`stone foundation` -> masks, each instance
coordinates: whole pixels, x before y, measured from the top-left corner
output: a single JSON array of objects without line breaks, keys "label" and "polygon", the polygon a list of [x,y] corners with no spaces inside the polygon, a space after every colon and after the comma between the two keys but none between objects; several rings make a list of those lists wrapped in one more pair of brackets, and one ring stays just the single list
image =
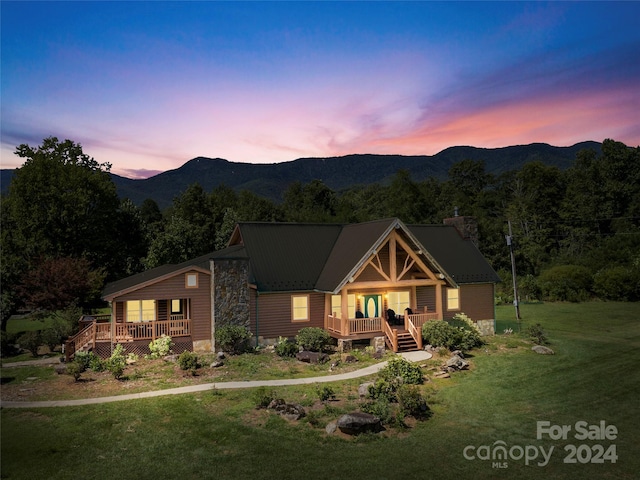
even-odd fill
[{"label": "stone foundation", "polygon": [[352,340],[348,339],[338,339],[337,344],[337,351],[341,353],[346,352],[348,352],[352,350]]},{"label": "stone foundation", "polygon": [[375,352],[379,352],[384,353],[384,352],[386,348],[385,337],[383,336],[379,336],[371,339],[371,345],[374,349]]},{"label": "stone foundation", "polygon": [[488,320],[479,320],[475,322],[478,327],[480,331],[482,336],[488,336],[495,335],[494,321],[495,320],[492,319]]},{"label": "stone foundation", "polygon": [[197,341],[193,341],[193,350],[194,352],[203,353],[212,352],[212,344],[211,340],[195,340]]}]

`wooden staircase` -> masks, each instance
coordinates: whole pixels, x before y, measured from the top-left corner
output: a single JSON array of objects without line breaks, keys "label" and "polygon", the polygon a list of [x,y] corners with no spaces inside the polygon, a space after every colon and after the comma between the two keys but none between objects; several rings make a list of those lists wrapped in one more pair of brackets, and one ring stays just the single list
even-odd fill
[{"label": "wooden staircase", "polygon": [[398,348],[397,352],[415,351],[419,349],[417,343],[409,331],[405,330],[399,330],[397,334],[397,342]]}]

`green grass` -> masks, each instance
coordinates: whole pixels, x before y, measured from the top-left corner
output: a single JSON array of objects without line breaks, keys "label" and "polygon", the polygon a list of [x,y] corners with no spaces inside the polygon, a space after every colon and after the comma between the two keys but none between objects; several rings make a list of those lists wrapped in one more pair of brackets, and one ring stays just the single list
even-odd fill
[{"label": "green grass", "polygon": [[25,316],[23,317],[15,317],[10,319],[7,323],[7,334],[11,334],[15,335],[29,331],[36,331],[45,329],[52,326],[53,320],[50,316],[42,320],[35,320],[30,316]]},{"label": "green grass", "polygon": [[[337,411],[314,413],[321,426],[315,428],[305,421],[293,425],[270,413],[254,409],[251,390],[221,391],[90,406],[40,409],[2,409],[2,479],[83,478],[124,479],[247,479],[347,478],[352,479],[550,478],[559,479],[633,479],[639,471],[640,421],[637,416],[640,392],[640,304],[620,303],[522,305],[522,327],[541,322],[556,354],[548,357],[531,352],[530,345],[522,336],[496,336],[482,349],[472,352],[472,370],[455,374],[450,379],[433,381],[423,386],[435,415],[431,419],[392,437],[367,435],[351,440],[324,434],[323,424]],[[506,469],[492,468],[491,461],[464,459],[464,446],[493,445],[497,440],[513,446],[555,447],[551,460],[545,468],[510,459]],[[595,424],[603,420],[619,429],[616,441],[578,441],[571,436],[566,440],[536,439],[536,421],[572,425],[581,420]],[[564,464],[565,444],[616,444],[618,459],[616,464]],[[311,404],[311,397],[316,397],[315,386],[278,387],[277,394],[290,401]],[[339,398],[354,397],[359,380],[332,385]],[[498,307],[498,327],[512,321],[514,307]],[[260,366],[244,365],[248,372]]]}]

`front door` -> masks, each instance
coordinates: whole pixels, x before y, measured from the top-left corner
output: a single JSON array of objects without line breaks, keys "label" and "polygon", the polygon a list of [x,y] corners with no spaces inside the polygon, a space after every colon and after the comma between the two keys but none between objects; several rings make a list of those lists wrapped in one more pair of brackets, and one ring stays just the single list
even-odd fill
[{"label": "front door", "polygon": [[381,295],[364,295],[364,316],[368,318],[372,318],[381,316],[380,313]]}]

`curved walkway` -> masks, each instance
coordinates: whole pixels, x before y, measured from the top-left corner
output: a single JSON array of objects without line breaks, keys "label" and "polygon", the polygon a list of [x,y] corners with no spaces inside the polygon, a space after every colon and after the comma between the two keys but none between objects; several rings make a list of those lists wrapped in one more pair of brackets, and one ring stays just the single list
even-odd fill
[{"label": "curved walkway", "polygon": [[[386,361],[350,372],[328,376],[288,379],[226,382],[202,384],[155,391],[144,392],[132,394],[84,399],[22,402],[18,401],[0,401],[1,408],[31,408],[77,406],[106,403],[171,395],[200,392],[216,389],[230,389],[251,388],[265,386],[285,386],[303,384],[324,383],[347,380],[375,374],[387,364]],[[430,359],[432,354],[422,351],[400,353],[399,355],[408,360],[414,362],[422,361]]]}]

